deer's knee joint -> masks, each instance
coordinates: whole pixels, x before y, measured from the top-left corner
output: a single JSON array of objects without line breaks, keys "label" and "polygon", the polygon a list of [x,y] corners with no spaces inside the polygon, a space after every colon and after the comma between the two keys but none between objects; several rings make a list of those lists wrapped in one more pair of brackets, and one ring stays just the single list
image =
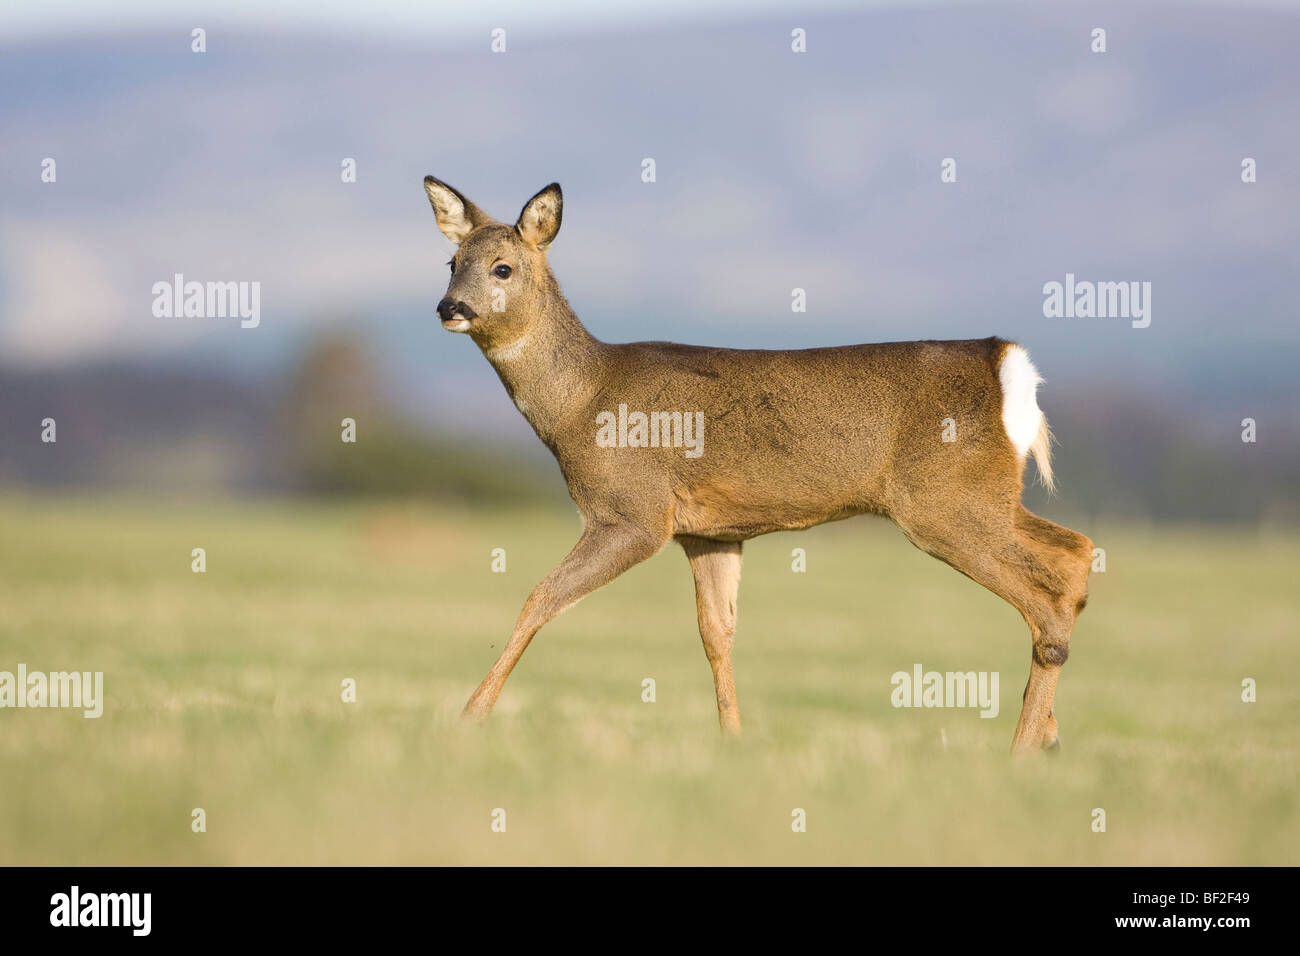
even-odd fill
[{"label": "deer's knee joint", "polygon": [[1050,667],[1061,667],[1069,657],[1069,642],[1067,638],[1065,641],[1052,641],[1046,640],[1035,642],[1033,646],[1033,660],[1041,666]]}]

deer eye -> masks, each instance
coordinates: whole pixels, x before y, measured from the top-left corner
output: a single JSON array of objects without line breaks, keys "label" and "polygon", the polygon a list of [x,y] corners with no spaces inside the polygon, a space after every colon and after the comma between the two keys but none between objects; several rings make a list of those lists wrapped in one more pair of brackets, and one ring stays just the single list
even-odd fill
[{"label": "deer eye", "polygon": [[447,264],[450,268],[450,272],[454,275],[455,269],[455,262],[454,258],[449,260]]},{"label": "deer eye", "polygon": [[505,264],[498,264],[493,270],[493,274],[500,279],[507,279],[512,275],[512,270],[510,266]]}]

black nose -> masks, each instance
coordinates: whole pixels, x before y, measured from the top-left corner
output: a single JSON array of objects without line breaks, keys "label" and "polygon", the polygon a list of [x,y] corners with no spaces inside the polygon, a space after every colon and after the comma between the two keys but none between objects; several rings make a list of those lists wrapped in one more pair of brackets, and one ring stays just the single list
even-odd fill
[{"label": "black nose", "polygon": [[456,300],[448,296],[442,299],[437,307],[437,313],[442,321],[449,321],[456,313],[466,319],[472,319],[477,317],[477,313],[463,301]]}]

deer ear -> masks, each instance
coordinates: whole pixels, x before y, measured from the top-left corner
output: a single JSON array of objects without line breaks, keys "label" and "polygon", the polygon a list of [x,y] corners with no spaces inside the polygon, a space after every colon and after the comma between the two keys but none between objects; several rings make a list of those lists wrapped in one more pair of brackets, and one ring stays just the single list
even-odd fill
[{"label": "deer ear", "polygon": [[522,239],[542,251],[553,241],[561,226],[563,201],[561,189],[558,183],[552,183],[541,190],[524,205],[515,228]]},{"label": "deer ear", "polygon": [[459,246],[473,229],[489,221],[488,217],[455,189],[431,176],[425,176],[424,186],[434,211],[439,229],[449,240]]}]

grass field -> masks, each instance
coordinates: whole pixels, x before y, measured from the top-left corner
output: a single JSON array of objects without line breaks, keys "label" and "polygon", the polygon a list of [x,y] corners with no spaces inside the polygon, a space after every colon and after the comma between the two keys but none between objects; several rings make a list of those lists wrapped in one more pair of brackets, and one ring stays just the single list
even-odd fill
[{"label": "grass field", "polygon": [[[0,498],[0,669],[104,671],[106,706],[97,721],[70,710],[0,709],[0,864],[489,864],[493,863],[1294,864],[1300,861],[1300,641],[1300,536],[1192,529],[1080,527],[1107,551],[1107,573],[1096,574],[1056,699],[1063,746],[1060,755],[1014,764],[1007,754],[1029,661],[1028,633],[1018,614],[991,594],[916,550],[886,521],[863,519],[748,543],[734,661],[746,738],[729,744],[718,735],[710,674],[696,630],[688,564],[674,545],[548,625],[532,643],[487,725],[464,728],[455,716],[504,643],[525,595],[577,539],[576,514],[460,512],[409,505],[203,504],[13,496]],[[971,709],[894,709],[889,677],[916,664],[938,671],[998,671],[1001,712],[987,720]],[[207,573],[191,573],[191,549],[206,548]],[[791,572],[793,547],[807,550],[807,573]],[[1258,681],[1258,702],[1242,703],[1241,681]],[[505,548],[507,572],[490,571],[492,548]],[[343,679],[356,679],[358,702],[341,701]],[[806,810],[807,832],[791,832],[793,808]],[[191,832],[191,810],[206,811],[206,833]],[[656,680],[656,702],[642,702],[642,679]],[[1106,810],[1106,833],[1092,832],[1094,807]],[[506,833],[491,830],[494,809],[506,810]]]}]

